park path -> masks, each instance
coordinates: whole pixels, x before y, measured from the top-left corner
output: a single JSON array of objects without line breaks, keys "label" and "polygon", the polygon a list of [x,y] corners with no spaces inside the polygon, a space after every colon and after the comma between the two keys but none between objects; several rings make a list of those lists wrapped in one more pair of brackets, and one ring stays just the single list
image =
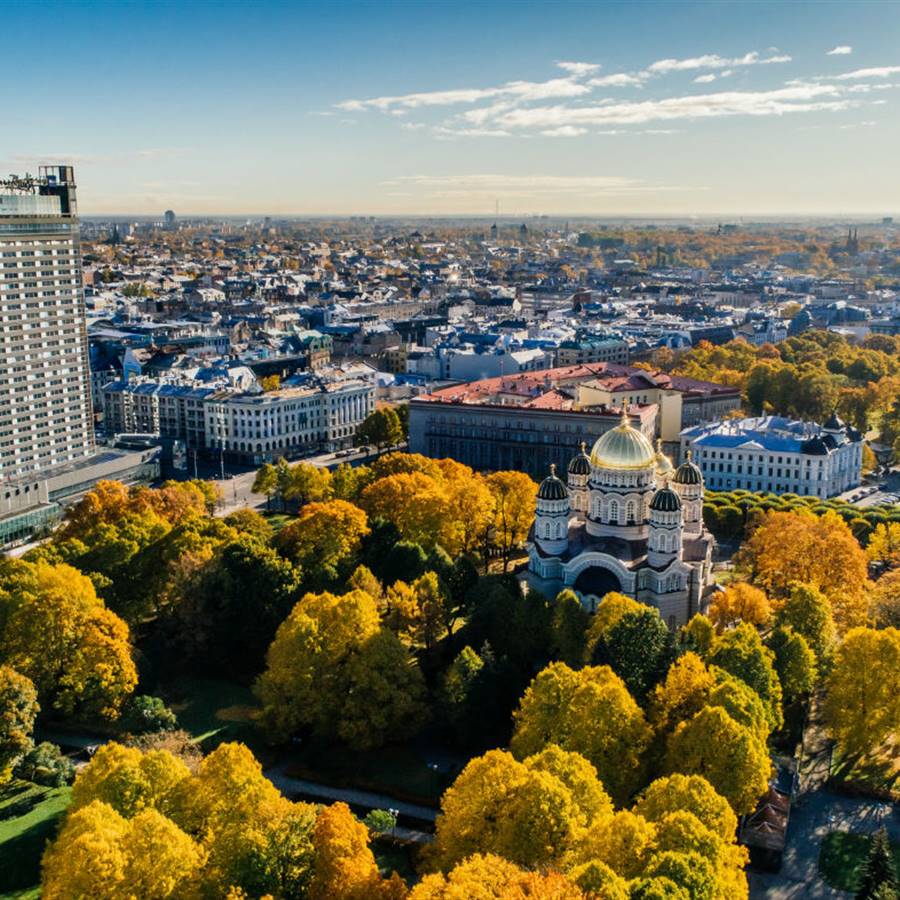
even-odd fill
[{"label": "park path", "polygon": [[[344,802],[356,808],[394,810],[400,815],[431,823],[435,821],[438,812],[435,808],[409,803],[387,795],[362,790],[333,787],[287,775],[288,763],[281,763],[268,769],[264,773],[275,786],[287,797],[294,798],[299,795],[331,802]],[[398,826],[392,832],[392,836],[417,843],[427,843],[433,840],[433,834],[425,831]]]},{"label": "park path", "polygon": [[815,697],[812,703],[803,737],[803,751],[799,769],[799,793],[792,807],[781,871],[776,874],[748,873],[751,900],[847,900],[852,894],[828,886],[819,876],[818,859],[821,842],[828,833],[835,831],[871,834],[884,824],[892,840],[900,840],[900,809],[896,804],[835,793],[826,787],[831,765],[831,743],[821,722],[821,697]]}]

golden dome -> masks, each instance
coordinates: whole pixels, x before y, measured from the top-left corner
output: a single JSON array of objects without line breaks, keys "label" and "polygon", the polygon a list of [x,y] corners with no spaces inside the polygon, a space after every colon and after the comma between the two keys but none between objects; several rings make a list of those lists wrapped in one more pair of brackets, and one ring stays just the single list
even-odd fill
[{"label": "golden dome", "polygon": [[656,450],[656,467],[657,473],[660,477],[667,478],[671,477],[674,473],[675,469],[673,463],[662,451],[662,443],[661,439],[657,439]]},{"label": "golden dome", "polygon": [[633,470],[654,467],[657,463],[656,454],[651,443],[644,435],[629,424],[627,412],[623,411],[622,421],[619,425],[599,437],[592,449],[590,458],[592,466],[614,470]]}]

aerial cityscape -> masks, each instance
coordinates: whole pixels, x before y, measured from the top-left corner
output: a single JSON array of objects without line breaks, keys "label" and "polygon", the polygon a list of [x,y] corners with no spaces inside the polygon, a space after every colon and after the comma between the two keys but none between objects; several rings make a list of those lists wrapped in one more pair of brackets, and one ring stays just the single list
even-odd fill
[{"label": "aerial cityscape", "polygon": [[0,154],[0,900],[850,900],[900,900],[900,115],[900,2],[610,2],[282,3],[13,0],[0,29],[7,79]]}]

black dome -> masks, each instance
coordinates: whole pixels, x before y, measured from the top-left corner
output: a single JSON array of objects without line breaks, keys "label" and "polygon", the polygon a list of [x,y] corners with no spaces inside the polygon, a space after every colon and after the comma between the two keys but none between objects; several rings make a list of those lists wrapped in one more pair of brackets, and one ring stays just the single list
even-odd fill
[{"label": "black dome", "polygon": [[837,416],[836,412],[832,412],[832,413],[828,420],[824,424],[823,428],[829,430],[843,430],[846,424]]},{"label": "black dome", "polygon": [[677,494],[669,487],[664,487],[656,492],[653,497],[650,504],[650,509],[655,511],[676,512],[681,509],[681,501]]},{"label": "black dome", "polygon": [[543,500],[559,500],[568,499],[568,492],[565,485],[555,474],[555,466],[551,466],[551,474],[546,478],[541,483],[537,493],[537,498]]},{"label": "black dome", "polygon": [[700,469],[692,460],[692,455],[689,449],[686,461],[679,466],[673,477],[673,481],[678,484],[687,485],[698,485],[702,484],[702,474]]},{"label": "black dome", "polygon": [[570,475],[589,475],[591,467],[589,458],[586,452],[586,446],[583,442],[581,445],[581,452],[570,460],[567,471]]}]

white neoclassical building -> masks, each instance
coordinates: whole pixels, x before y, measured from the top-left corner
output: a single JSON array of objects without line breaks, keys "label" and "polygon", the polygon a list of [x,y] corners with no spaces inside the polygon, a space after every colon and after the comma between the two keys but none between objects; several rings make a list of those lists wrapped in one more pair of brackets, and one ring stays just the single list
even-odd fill
[{"label": "white neoclassical building", "polygon": [[568,465],[567,485],[553,471],[540,485],[529,549],[529,582],[549,596],[566,587],[573,589],[591,612],[606,593],[617,590],[658,609],[670,628],[678,627],[705,608],[711,581],[712,536],[703,528],[702,512],[704,487],[702,474],[690,458],[676,470],[659,449],[655,450],[646,437],[630,425],[625,413],[620,424],[597,439],[589,456],[583,449]]}]

